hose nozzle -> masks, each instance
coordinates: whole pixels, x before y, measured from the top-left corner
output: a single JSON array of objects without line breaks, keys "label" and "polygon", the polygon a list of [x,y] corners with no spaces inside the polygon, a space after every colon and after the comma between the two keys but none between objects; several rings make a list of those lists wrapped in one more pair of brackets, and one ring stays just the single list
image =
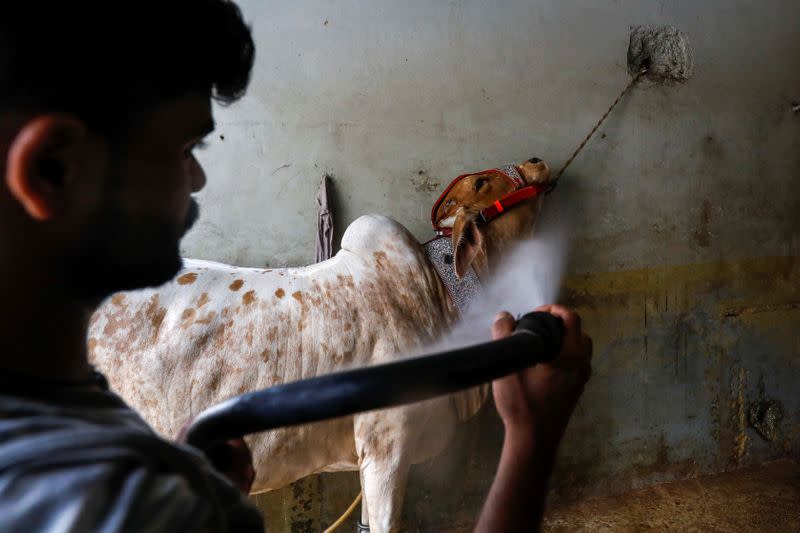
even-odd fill
[{"label": "hose nozzle", "polygon": [[515,335],[521,334],[533,335],[541,339],[545,346],[538,352],[539,356],[537,362],[548,362],[557,356],[561,349],[565,332],[565,326],[561,318],[546,312],[530,312],[519,318],[514,330]]}]

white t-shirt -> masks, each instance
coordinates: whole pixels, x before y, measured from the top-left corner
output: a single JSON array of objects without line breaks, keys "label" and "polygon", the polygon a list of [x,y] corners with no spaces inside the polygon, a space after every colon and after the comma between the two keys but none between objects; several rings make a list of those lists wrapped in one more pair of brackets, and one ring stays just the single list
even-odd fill
[{"label": "white t-shirt", "polygon": [[25,378],[0,376],[0,532],[156,532],[165,531],[262,532],[263,526],[260,514],[235,487],[213,469],[201,453],[190,447],[177,445],[161,438],[115,394],[97,387],[81,387],[47,384]]}]

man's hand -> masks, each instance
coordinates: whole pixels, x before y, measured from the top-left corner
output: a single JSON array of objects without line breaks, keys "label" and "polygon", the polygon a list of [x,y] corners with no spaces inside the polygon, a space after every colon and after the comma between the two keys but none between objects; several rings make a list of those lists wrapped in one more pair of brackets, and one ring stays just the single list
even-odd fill
[{"label": "man's hand", "polygon": [[[537,447],[557,447],[576,404],[591,373],[592,340],[582,331],[580,317],[572,311],[558,305],[548,305],[536,309],[562,318],[566,330],[561,351],[553,361],[537,365],[517,374],[497,380],[493,383],[494,400],[505,425],[507,439],[514,439],[523,445],[536,440]],[[504,312],[497,315],[492,328],[492,337],[498,339],[511,335],[515,326],[515,320],[509,313]]]},{"label": "man's hand", "polygon": [[[211,464],[221,473],[226,476],[231,483],[237,487],[245,494],[249,494],[255,477],[251,451],[243,438],[227,440],[208,449],[202,450]],[[188,421],[181,429],[176,439],[178,442],[185,443],[185,433],[192,421]]]},{"label": "man's hand", "polygon": [[[582,330],[579,316],[563,307],[552,305],[536,309],[562,318],[566,330],[561,351],[550,363],[542,363],[517,374],[493,381],[494,400],[506,429],[502,453],[495,478],[476,526],[476,531],[481,533],[538,531],[542,519],[549,478],[558,444],[591,372],[592,341]],[[513,332],[515,321],[509,313],[501,313],[496,318],[492,330],[494,340],[505,337]]]},{"label": "man's hand", "polygon": [[214,447],[204,451],[209,460],[216,469],[222,473],[245,494],[249,494],[255,477],[251,451],[243,438],[229,440]]}]

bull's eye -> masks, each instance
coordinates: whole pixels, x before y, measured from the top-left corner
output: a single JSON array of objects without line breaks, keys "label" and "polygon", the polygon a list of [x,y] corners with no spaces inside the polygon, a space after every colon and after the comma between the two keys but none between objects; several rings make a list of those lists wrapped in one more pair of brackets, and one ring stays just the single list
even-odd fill
[{"label": "bull's eye", "polygon": [[482,178],[477,178],[474,185],[475,192],[476,192],[480,191],[482,187],[486,184],[487,180],[486,178],[480,177]]},{"label": "bull's eye", "polygon": [[450,199],[445,203],[444,207],[447,208],[452,207],[455,203],[456,202],[452,199]]}]

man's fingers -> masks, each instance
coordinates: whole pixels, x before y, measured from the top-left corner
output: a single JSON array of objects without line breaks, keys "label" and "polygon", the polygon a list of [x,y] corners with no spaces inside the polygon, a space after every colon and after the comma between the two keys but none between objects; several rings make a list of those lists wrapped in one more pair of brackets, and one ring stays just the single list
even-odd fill
[{"label": "man's fingers", "polygon": [[564,325],[568,332],[573,332],[580,335],[581,331],[581,319],[578,314],[563,306],[552,304],[554,305],[544,305],[535,309],[535,311],[546,312],[559,317],[564,321]]},{"label": "man's fingers", "polygon": [[516,321],[510,313],[503,311],[496,315],[492,328],[492,337],[494,340],[506,337],[512,333],[514,329]]}]

